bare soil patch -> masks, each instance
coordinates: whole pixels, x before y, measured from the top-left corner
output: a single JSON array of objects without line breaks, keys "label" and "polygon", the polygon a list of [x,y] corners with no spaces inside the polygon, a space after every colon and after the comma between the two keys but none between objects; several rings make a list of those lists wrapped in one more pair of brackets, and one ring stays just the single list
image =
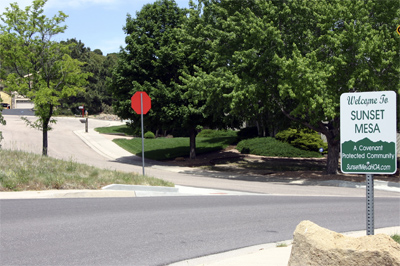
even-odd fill
[{"label": "bare soil patch", "polygon": [[[244,173],[248,175],[263,176],[267,179],[282,179],[295,180],[299,179],[314,180],[340,180],[356,182],[365,182],[365,175],[355,174],[343,174],[338,170],[338,174],[334,175],[330,175],[325,173],[326,165],[326,158],[293,158],[271,157],[260,156],[244,154],[240,154],[235,148],[235,146],[230,146],[226,149],[221,151],[197,155],[196,159],[182,158],[165,161],[171,164],[179,166],[192,167],[199,167],[211,170],[220,171],[240,173]],[[399,168],[395,175],[374,175],[374,179],[400,183]]]}]

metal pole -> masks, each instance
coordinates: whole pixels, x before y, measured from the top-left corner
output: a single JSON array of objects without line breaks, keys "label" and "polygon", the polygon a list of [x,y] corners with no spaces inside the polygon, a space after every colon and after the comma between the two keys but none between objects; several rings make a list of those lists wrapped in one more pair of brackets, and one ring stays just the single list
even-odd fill
[{"label": "metal pole", "polygon": [[85,132],[88,133],[88,117],[86,117],[85,128]]},{"label": "metal pole", "polygon": [[366,192],[367,202],[366,200],[367,208],[367,219],[366,223],[367,227],[367,235],[374,235],[374,179],[372,174],[367,174],[366,177]]},{"label": "metal pole", "polygon": [[143,117],[143,95],[142,93],[140,94],[141,100],[141,122],[142,138],[142,172],[144,176],[145,174],[145,169],[144,152],[144,134]]}]

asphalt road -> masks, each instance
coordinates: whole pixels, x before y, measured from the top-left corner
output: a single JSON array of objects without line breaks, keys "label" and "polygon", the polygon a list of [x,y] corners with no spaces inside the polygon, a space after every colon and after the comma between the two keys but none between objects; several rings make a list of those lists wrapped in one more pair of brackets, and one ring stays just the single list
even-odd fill
[{"label": "asphalt road", "polygon": [[3,109],[2,112],[3,115],[8,115],[25,116],[33,116],[35,115],[33,110],[31,109]]},{"label": "asphalt road", "polygon": [[[1,214],[0,255],[1,265],[164,265],[174,262],[248,246],[291,239],[296,226],[301,220],[310,220],[324,227],[339,232],[365,229],[365,199],[360,198],[328,197],[247,196],[214,196],[210,197],[177,197],[93,199],[0,200]],[[375,228],[399,225],[400,211],[398,207],[400,199],[390,198],[377,198],[375,204]]]}]

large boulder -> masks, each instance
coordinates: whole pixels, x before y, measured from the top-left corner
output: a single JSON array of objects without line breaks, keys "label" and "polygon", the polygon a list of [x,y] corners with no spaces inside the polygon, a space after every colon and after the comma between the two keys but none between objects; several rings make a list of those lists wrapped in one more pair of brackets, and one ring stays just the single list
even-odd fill
[{"label": "large boulder", "polygon": [[302,221],[296,228],[294,235],[294,239],[290,258],[288,266],[331,266],[347,265],[356,266],[365,266],[369,265],[390,266],[400,265],[400,245],[387,235],[382,234],[359,237],[358,238],[346,236],[321,227],[309,221]]}]

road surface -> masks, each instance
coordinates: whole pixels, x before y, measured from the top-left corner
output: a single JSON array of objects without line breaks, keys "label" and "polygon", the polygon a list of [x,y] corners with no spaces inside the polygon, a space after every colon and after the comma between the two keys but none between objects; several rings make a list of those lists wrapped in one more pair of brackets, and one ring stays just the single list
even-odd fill
[{"label": "road surface", "polygon": [[[91,199],[1,200],[1,232],[0,240],[2,265],[144,265],[165,265],[175,262],[253,245],[277,242],[291,238],[297,224],[303,220],[311,220],[319,225],[338,232],[361,230],[365,229],[365,199],[354,197],[312,197],[272,196],[219,196]],[[399,225],[399,199],[391,198],[377,198],[375,205],[376,214],[375,224],[376,228]]]}]

